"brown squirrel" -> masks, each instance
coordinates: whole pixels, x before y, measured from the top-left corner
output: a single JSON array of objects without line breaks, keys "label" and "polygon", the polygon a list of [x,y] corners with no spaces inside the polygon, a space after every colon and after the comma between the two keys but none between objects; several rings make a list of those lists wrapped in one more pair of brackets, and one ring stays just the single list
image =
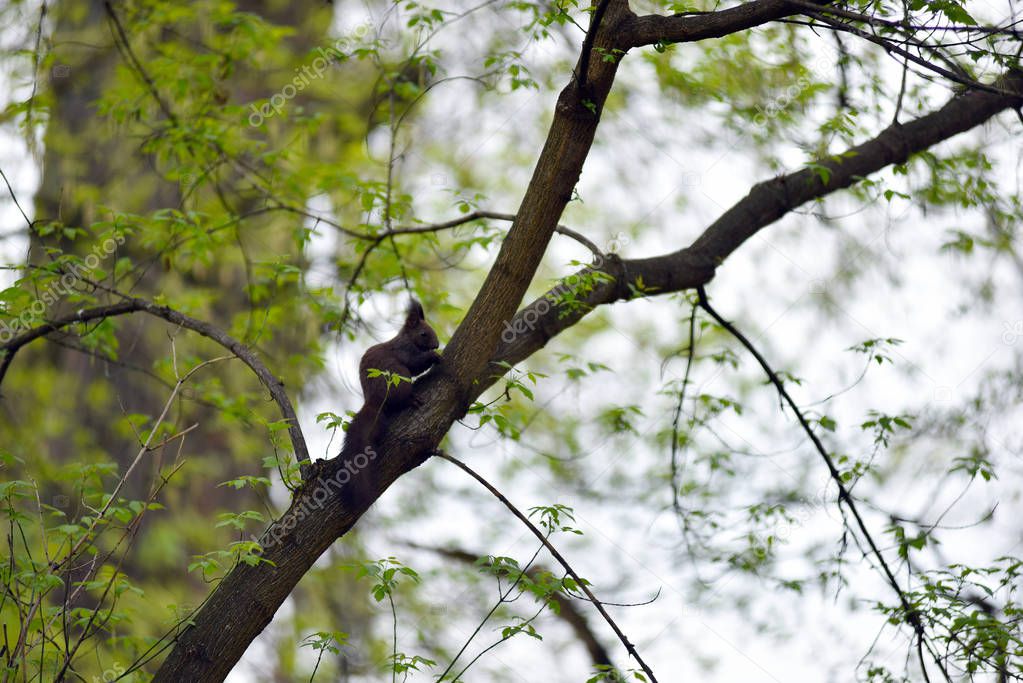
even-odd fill
[{"label": "brown squirrel", "polygon": [[[394,338],[369,348],[362,357],[359,367],[359,376],[364,395],[364,404],[354,417],[347,430],[341,456],[347,460],[372,448],[392,415],[409,405],[412,398],[412,378],[424,372],[442,359],[436,350],[439,346],[438,336],[426,321],[422,306],[416,299],[410,299],[403,327]],[[376,452],[368,453],[370,458],[375,458]]]}]

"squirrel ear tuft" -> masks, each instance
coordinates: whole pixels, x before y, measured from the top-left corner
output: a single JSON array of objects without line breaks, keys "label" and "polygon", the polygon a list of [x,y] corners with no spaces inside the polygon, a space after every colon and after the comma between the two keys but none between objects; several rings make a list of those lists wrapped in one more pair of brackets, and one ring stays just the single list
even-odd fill
[{"label": "squirrel ear tuft", "polygon": [[405,324],[407,326],[412,326],[425,319],[425,316],[423,308],[420,302],[413,298],[410,298],[407,310]]}]

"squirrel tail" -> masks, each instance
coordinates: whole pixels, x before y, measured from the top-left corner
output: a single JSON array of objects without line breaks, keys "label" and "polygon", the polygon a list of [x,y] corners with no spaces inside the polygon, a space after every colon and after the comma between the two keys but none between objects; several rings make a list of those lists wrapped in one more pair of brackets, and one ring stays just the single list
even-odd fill
[{"label": "squirrel tail", "polygon": [[341,489],[341,496],[348,502],[359,507],[372,499],[372,471],[369,465],[376,455],[371,450],[380,431],[380,417],[376,411],[364,405],[354,416],[348,428],[340,455],[345,468],[351,475],[348,481]]}]

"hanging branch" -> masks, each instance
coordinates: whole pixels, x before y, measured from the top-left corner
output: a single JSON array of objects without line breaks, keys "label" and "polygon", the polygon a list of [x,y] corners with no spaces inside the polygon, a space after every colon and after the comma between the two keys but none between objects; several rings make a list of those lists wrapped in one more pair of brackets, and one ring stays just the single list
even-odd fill
[{"label": "hanging branch", "polygon": [[433,454],[454,464],[475,479],[504,505],[521,522],[528,527],[531,532],[544,546],[556,560],[576,582],[579,587],[612,629],[631,655],[649,677],[652,683],[658,683],[655,675],[639,654],[637,650],[606,611],[602,602],[598,600],[589,588],[587,582],[580,577],[557,549],[553,546],[542,532],[497,489],[485,479],[468,466],[459,460],[439,450]]},{"label": "hanging branch", "polygon": [[881,567],[887,581],[897,595],[906,619],[916,634],[921,670],[925,680],[930,682],[923,657],[923,648],[925,647],[947,682],[951,683],[951,678],[939,656],[931,647],[918,611],[910,603],[862,517],[855,501],[845,484],[830,454],[812,428],[782,382],[763,356],[749,339],[731,323],[727,321],[709,304],[704,287],[697,288],[700,306],[745,347],[757,361],[780,396],[790,408],[825,464],[839,491],[838,502],[845,505],[853,516],[860,532],[867,542],[873,555]]},{"label": "hanging branch", "polygon": [[691,305],[688,334],[688,346],[686,354],[686,366],[673,417],[672,426],[671,459],[670,463],[671,473],[672,503],[676,516],[681,523],[686,517],[680,503],[679,490],[681,485],[680,476],[681,472],[678,460],[679,423],[683,410],[683,406],[689,383],[689,379],[695,356],[695,335],[697,304]]}]

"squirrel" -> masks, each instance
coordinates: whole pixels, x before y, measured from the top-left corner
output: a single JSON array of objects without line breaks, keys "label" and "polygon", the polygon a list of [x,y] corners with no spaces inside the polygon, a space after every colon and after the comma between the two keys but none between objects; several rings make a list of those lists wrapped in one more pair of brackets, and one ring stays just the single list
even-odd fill
[{"label": "squirrel", "polygon": [[[412,379],[442,360],[437,350],[439,344],[438,337],[432,327],[426,322],[423,307],[417,299],[410,299],[403,326],[396,336],[385,342],[370,347],[362,356],[359,366],[359,376],[365,402],[349,424],[340,456],[349,463],[349,470],[353,463],[359,468],[356,456],[362,453],[364,462],[377,456],[373,449],[379,436],[394,414],[412,403]],[[356,475],[357,493],[365,494],[368,490],[367,482],[359,483]]]}]

